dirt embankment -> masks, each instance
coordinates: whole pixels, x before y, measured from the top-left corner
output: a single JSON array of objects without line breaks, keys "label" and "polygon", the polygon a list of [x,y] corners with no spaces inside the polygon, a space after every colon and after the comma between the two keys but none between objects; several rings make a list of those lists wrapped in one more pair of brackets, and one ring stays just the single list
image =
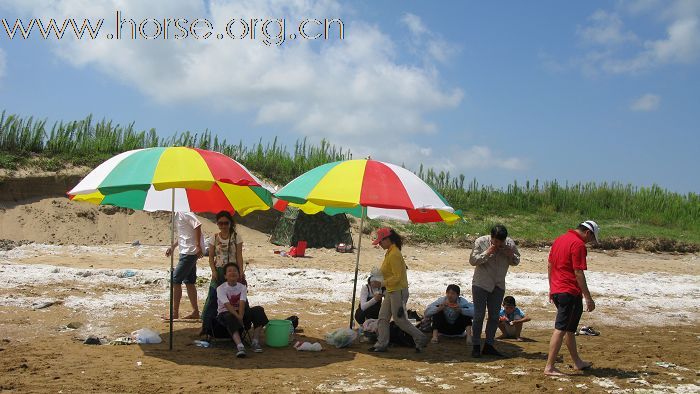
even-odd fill
[{"label": "dirt embankment", "polygon": [[[82,167],[74,167],[58,172],[29,172],[24,170],[12,171],[0,170],[0,249],[7,250],[27,241],[54,244],[68,244],[85,245],[108,244],[138,241],[143,244],[168,244],[170,240],[170,214],[166,212],[143,212],[129,209],[72,202],[66,196],[66,192],[76,185],[90,170]],[[255,212],[244,218],[239,218],[239,223],[247,227],[267,233],[272,231],[280,215],[277,211],[270,210],[266,212]],[[203,218],[213,220],[213,215],[204,213]],[[214,226],[208,230],[216,230]]]},{"label": "dirt embankment", "polygon": [[49,198],[5,209],[0,216],[0,238],[15,241],[27,240],[42,243],[87,245],[108,244],[138,241],[145,244],[167,244],[170,239],[170,214],[165,212],[150,213],[106,206],[99,207],[85,203],[76,203],[64,198]]},{"label": "dirt embankment", "polygon": [[76,185],[90,170],[85,167],[70,167],[57,172],[31,171],[26,169],[13,171],[0,169],[0,207],[10,206],[16,204],[39,199],[51,197],[65,197],[67,191]]},{"label": "dirt embankment", "polygon": [[[28,240],[36,242],[60,244],[106,244],[138,240],[142,243],[164,244],[169,242],[169,215],[165,213],[149,213],[111,207],[96,207],[91,204],[70,202],[64,194],[79,182],[89,170],[80,166],[56,172],[30,173],[26,171],[0,171],[0,238],[13,241]],[[650,252],[700,253],[700,245],[664,238],[607,237],[592,248],[603,250],[642,250]],[[274,210],[255,212],[238,220],[241,225],[269,234],[276,224],[281,214]],[[550,246],[550,241],[515,240],[520,247],[538,248]],[[472,248],[475,235],[449,242],[457,247]],[[405,236],[411,242],[411,235],[409,231]],[[352,228],[357,233],[358,222]],[[205,218],[212,219],[212,215],[204,214]],[[366,233],[372,229],[366,227]]]}]

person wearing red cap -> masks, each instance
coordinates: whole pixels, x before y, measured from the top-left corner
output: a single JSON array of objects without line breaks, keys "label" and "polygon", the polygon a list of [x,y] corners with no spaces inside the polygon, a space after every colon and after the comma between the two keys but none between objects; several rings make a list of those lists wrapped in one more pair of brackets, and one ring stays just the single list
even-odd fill
[{"label": "person wearing red cap", "polygon": [[592,312],[596,307],[588,288],[584,272],[587,268],[586,259],[587,254],[586,243],[599,241],[599,227],[596,222],[589,220],[579,224],[577,228],[569,231],[556,239],[552,245],[549,256],[548,273],[550,291],[549,298],[557,306],[557,314],[555,322],[555,328],[550,341],[548,358],[544,371],[544,375],[564,375],[555,366],[556,358],[564,341],[569,351],[576,370],[583,370],[591,367],[592,363],[583,361],[578,354],[576,343],[575,333],[583,311],[583,299],[586,299],[586,312]]},{"label": "person wearing red cap", "polygon": [[406,265],[401,252],[403,241],[402,237],[393,229],[386,227],[377,230],[377,236],[372,245],[380,245],[386,252],[380,271],[381,271],[386,289],[386,295],[380,309],[378,323],[378,340],[368,351],[375,352],[385,352],[388,346],[390,338],[390,322],[392,318],[397,326],[402,330],[412,336],[416,346],[416,352],[420,352],[427,343],[427,337],[417,328],[408,321],[405,304],[409,298]]}]

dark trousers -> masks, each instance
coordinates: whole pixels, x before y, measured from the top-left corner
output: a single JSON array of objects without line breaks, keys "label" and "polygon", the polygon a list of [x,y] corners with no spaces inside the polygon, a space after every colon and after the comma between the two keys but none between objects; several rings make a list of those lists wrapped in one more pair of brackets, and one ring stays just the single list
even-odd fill
[{"label": "dark trousers", "polygon": [[505,294],[505,290],[495,286],[491,293],[480,287],[472,285],[472,294],[474,307],[473,330],[473,345],[480,345],[484,318],[488,308],[488,318],[485,331],[486,343],[493,345],[495,341],[495,335],[498,328],[499,316],[502,302]]},{"label": "dark trousers", "polygon": [[459,315],[459,316],[454,323],[450,324],[447,320],[444,313],[442,311],[432,316],[432,330],[438,330],[439,333],[446,335],[461,335],[466,329],[466,327],[472,324],[472,318],[468,316],[463,315]]},{"label": "dark trousers", "polygon": [[234,333],[249,329],[251,325],[256,328],[265,326],[269,321],[264,311],[264,308],[260,306],[250,307],[246,304],[242,324],[234,315],[227,311],[218,314],[216,318],[218,323],[225,326],[231,337]]},{"label": "dark trousers", "polygon": [[358,324],[362,325],[366,319],[378,319],[379,311],[381,307],[381,301],[369,307],[363,311],[359,306],[355,312],[355,319]]}]

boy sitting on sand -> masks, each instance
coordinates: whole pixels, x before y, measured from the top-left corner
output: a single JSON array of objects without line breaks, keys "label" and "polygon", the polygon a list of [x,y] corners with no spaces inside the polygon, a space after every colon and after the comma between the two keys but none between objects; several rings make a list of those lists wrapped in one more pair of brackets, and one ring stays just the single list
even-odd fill
[{"label": "boy sitting on sand", "polygon": [[426,319],[432,319],[432,343],[438,343],[438,338],[440,334],[454,336],[459,336],[464,335],[467,327],[472,325],[473,309],[473,305],[464,298],[460,296],[460,287],[455,284],[451,284],[447,287],[445,296],[439,298],[427,307],[424,313]]},{"label": "boy sitting on sand", "polygon": [[523,326],[522,324],[531,320],[521,309],[517,307],[515,299],[511,296],[506,296],[504,298],[499,317],[499,328],[502,334],[499,339],[509,338],[510,339],[522,340],[521,334]]}]

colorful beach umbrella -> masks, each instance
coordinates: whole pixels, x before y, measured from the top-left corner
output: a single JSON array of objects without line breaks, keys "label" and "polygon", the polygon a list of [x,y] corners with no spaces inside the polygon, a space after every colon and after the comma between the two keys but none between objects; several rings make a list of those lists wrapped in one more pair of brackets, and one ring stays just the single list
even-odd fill
[{"label": "colorful beach umbrella", "polygon": [[215,213],[225,210],[231,212],[238,212],[242,217],[255,210],[267,210],[272,204],[271,192],[265,186],[240,186],[216,181],[209,190],[186,189],[180,188],[158,191],[152,186],[147,190],[128,190],[105,195],[98,191],[93,193],[86,194],[68,195],[74,201],[82,201],[100,205],[111,205],[139,210],[150,211],[201,212],[210,212]]},{"label": "colorful beach umbrella", "polygon": [[409,170],[393,164],[370,160],[363,159],[334,162],[322,165],[305,173],[289,183],[275,194],[276,198],[299,204],[310,202],[319,206],[341,208],[371,207],[379,208],[416,210],[420,209],[433,210],[454,211],[442,196]]},{"label": "colorful beach umbrella", "polygon": [[[155,147],[124,152],[113,157],[101,164],[92,171],[77,185],[67,193],[72,200],[150,211],[162,210],[171,211],[171,245],[174,241],[174,215],[175,211],[216,212],[223,210],[236,211],[242,216],[255,210],[267,210],[272,204],[272,195],[268,188],[242,165],[226,155],[210,151],[185,147]],[[174,262],[174,254],[171,254],[170,281],[170,350],[173,343],[173,310],[172,285]]]},{"label": "colorful beach umbrella", "polygon": [[[378,219],[395,220],[403,222],[420,223],[426,223],[443,222],[448,224],[452,224],[462,220],[461,211],[450,212],[434,209],[394,209],[366,207],[366,217],[370,219]],[[349,214],[360,219],[363,211],[361,206],[350,208],[338,208],[321,206],[308,202],[304,204],[297,204],[278,199],[274,199],[273,208],[281,212],[285,210],[287,206],[298,208],[306,214],[311,215],[322,212],[331,216],[338,214]]]},{"label": "colorful beach umbrella", "polygon": [[175,188],[183,188],[199,190],[208,190],[217,182],[248,186],[262,186],[262,182],[238,162],[221,153],[188,147],[155,147],[124,152],[113,157],[101,164],[90,173],[67,194],[73,195],[94,193],[98,191],[104,195],[126,191],[141,190],[146,191],[152,187],[157,191]]},{"label": "colorful beach umbrella", "polygon": [[[307,213],[324,212],[328,214],[348,213],[361,218],[350,319],[350,328],[353,327],[353,309],[355,302],[364,217],[395,219],[420,223],[435,222],[444,222],[453,223],[461,218],[442,196],[412,172],[404,168],[393,164],[367,159],[334,162],[322,165],[301,175],[275,193],[276,198],[285,201]],[[285,203],[276,203],[278,208]]]}]

